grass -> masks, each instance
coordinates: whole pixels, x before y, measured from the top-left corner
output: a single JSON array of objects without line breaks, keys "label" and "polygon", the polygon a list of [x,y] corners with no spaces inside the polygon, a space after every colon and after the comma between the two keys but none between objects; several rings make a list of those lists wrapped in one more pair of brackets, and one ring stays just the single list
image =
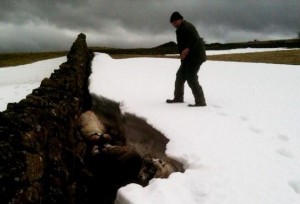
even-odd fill
[{"label": "grass", "polygon": [[[282,64],[296,65],[300,65],[300,49],[296,50],[296,49],[293,50],[281,50],[277,51],[259,52],[250,53],[234,54],[233,54],[211,55],[206,57],[208,60],[219,61],[223,61],[244,62],[261,63]],[[162,55],[153,55],[127,54],[110,54],[111,57],[115,59],[120,59],[136,57],[162,57],[167,58],[166,56]],[[177,57],[167,57],[170,58],[179,58]]]},{"label": "grass", "polygon": [[[287,50],[281,51],[261,52],[252,53],[234,54],[227,54],[208,56],[208,60],[221,61],[230,61],[243,62],[266,63],[281,64],[300,65],[300,49],[296,50]],[[18,53],[0,54],[0,67],[4,67],[21,65],[31,63],[42,60],[65,56],[67,55],[67,52],[47,52],[45,53]],[[118,59],[122,58],[143,57],[166,57],[163,55],[151,55],[139,54],[111,54],[112,57]]]},{"label": "grass", "polygon": [[177,58],[179,57],[168,56],[160,54],[110,54],[111,57],[115,59],[120,59],[133,58],[146,57],[161,58]]},{"label": "grass", "polygon": [[1,54],[0,52],[0,67],[16,66],[19,65],[27,64],[42,60],[50,59],[58,57],[66,56],[67,52],[46,52],[44,53],[5,53]]},{"label": "grass", "polygon": [[225,61],[248,62],[263,63],[284,64],[296,65],[300,65],[300,49],[296,50],[287,50],[281,51],[261,52],[252,53],[234,54],[224,54],[220,55],[208,56],[209,61],[210,60]]},{"label": "grass", "polygon": [[[220,61],[231,61],[242,62],[263,63],[283,64],[296,65],[300,65],[300,49],[298,50],[288,50],[280,51],[258,52],[253,53],[231,54],[213,55],[206,57],[209,59],[207,60]],[[117,59],[127,58],[138,57],[166,57],[163,55],[146,55],[126,54],[111,54],[111,57]],[[168,57],[171,58],[176,58],[174,57]]]}]

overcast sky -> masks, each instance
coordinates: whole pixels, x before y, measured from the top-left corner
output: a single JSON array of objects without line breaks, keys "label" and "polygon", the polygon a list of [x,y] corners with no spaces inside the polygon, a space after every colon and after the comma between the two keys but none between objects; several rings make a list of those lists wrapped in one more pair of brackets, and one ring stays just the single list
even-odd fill
[{"label": "overcast sky", "polygon": [[199,33],[207,43],[219,42],[223,43],[228,42],[297,38],[300,30],[300,0],[173,0],[56,0],[0,0],[0,52],[39,51],[45,51],[68,50],[79,33],[86,33],[88,46],[103,46],[127,48],[138,47],[153,47],[169,41],[176,41],[174,29],[169,22],[170,16],[173,11],[179,11],[185,19],[195,25]]}]

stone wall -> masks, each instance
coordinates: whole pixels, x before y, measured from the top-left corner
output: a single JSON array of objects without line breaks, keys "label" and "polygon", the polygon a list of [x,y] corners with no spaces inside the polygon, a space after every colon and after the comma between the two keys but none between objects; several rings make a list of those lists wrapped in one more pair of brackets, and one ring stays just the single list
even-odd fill
[{"label": "stone wall", "polygon": [[67,56],[67,62],[60,65],[60,69],[54,71],[49,78],[45,78],[41,83],[40,87],[36,89],[24,99],[17,103],[8,104],[6,111],[0,113],[0,203],[73,203],[80,202],[80,194],[84,194],[84,187],[78,185],[83,178],[82,167],[82,160],[86,146],[78,130],[77,122],[78,118],[82,112],[90,108],[90,99],[88,89],[88,78],[91,72],[91,62],[93,55],[89,50],[86,43],[85,34],[79,34],[77,39],[73,44]]},{"label": "stone wall", "polygon": [[66,62],[60,65],[60,69],[54,71],[49,78],[42,80],[40,87],[36,89],[24,99],[17,103],[8,104],[6,111],[0,113],[0,204],[11,203],[15,204],[24,203],[51,203],[90,204],[97,203],[113,204],[119,188],[130,183],[137,183],[145,187],[152,178],[166,178],[175,171],[183,172],[184,170],[181,164],[167,157],[165,151],[168,140],[164,135],[150,125],[143,119],[131,114],[122,112],[120,104],[104,97],[89,93],[88,87],[91,70],[91,62],[94,55],[88,48],[84,34],[80,34],[69,51]]}]

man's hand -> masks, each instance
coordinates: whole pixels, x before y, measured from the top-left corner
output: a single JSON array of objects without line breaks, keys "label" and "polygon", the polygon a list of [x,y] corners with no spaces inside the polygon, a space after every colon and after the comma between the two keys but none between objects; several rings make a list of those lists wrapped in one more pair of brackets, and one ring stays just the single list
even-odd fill
[{"label": "man's hand", "polygon": [[181,60],[184,60],[188,54],[189,52],[189,48],[185,48],[181,53],[180,56]]}]

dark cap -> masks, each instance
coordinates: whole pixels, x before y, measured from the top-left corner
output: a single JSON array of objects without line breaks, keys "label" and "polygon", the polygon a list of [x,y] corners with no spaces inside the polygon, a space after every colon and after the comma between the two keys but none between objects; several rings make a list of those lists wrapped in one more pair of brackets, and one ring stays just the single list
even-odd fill
[{"label": "dark cap", "polygon": [[176,11],[172,13],[170,20],[171,23],[174,21],[181,19],[182,21],[183,17],[178,11]]}]

